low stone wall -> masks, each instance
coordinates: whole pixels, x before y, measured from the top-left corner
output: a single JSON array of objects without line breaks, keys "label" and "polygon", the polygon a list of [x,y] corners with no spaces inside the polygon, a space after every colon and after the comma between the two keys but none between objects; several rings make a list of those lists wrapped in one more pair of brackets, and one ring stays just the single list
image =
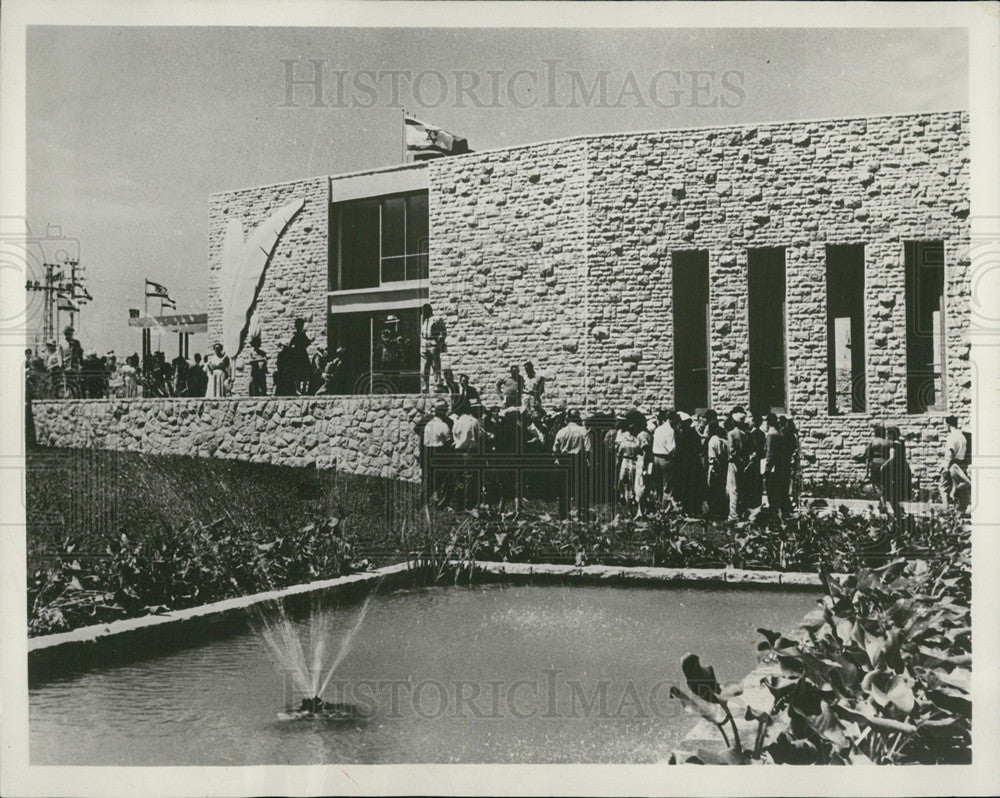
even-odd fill
[{"label": "low stone wall", "polygon": [[[320,468],[412,482],[420,482],[419,445],[412,426],[421,415],[430,412],[434,397],[415,395],[336,396],[332,397],[282,397],[211,399],[130,399],[33,402],[37,440],[40,445],[77,448],[97,448],[165,455],[192,455],[294,466],[314,465]],[[867,415],[848,415],[832,421],[814,418],[799,418],[804,480],[864,480],[863,453],[874,417]],[[918,416],[889,416],[879,419],[902,428],[914,477],[926,488],[936,484],[945,431],[943,412]]]},{"label": "low stone wall", "polygon": [[128,399],[33,402],[33,410],[38,444],[48,446],[109,449],[161,455],[180,454],[296,466],[314,465],[321,468],[415,482],[420,480],[419,448],[413,425],[430,407],[434,398],[416,395],[375,395],[371,396],[201,399]]}]

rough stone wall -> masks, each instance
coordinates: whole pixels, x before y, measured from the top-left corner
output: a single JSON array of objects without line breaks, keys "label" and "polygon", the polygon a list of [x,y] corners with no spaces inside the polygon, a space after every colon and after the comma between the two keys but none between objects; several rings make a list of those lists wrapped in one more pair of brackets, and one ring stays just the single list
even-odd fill
[{"label": "rough stone wall", "polygon": [[[306,321],[306,330],[317,344],[326,347],[326,332],[329,241],[329,178],[317,177],[305,180],[215,194],[211,197],[209,213],[209,261],[208,334],[210,343],[222,336],[222,310],[218,279],[226,227],[231,217],[241,221],[244,237],[280,207],[294,200],[303,199],[306,203],[278,240],[274,253],[267,267],[251,323],[259,323],[262,336],[262,346],[269,359],[269,371],[273,373],[279,345],[291,339],[295,319],[302,316]],[[244,347],[240,356],[234,360],[234,396],[246,396],[249,391],[248,347]]]},{"label": "rough stone wall", "polygon": [[32,403],[39,444],[63,447],[110,449],[158,454],[191,455],[295,466],[309,465],[359,474],[416,482],[420,480],[419,450],[412,424],[431,407],[430,396],[370,396],[326,398],[147,399],[117,400],[45,401]]},{"label": "rough stone wall", "polygon": [[[970,405],[968,244],[968,116],[963,111],[888,117],[784,123],[584,138],[431,162],[431,297],[450,323],[450,362],[488,390],[508,363],[532,359],[550,380],[550,392],[588,409],[673,403],[671,257],[674,250],[708,250],[711,290],[711,401],[718,410],[748,402],[747,248],[785,247],[787,296],[786,329],[788,411],[800,427],[809,477],[858,478],[855,458],[875,419],[901,427],[915,471],[927,482],[940,458],[944,413],[909,415],[906,411],[903,241],[944,240],[946,260],[948,408],[968,424]],[[865,244],[868,413],[830,417],[827,409],[825,259],[826,244]]]},{"label": "rough stone wall", "polygon": [[495,384],[514,363],[521,365],[528,359],[560,386],[582,386],[586,361],[583,355],[587,317],[582,301],[586,279],[586,173],[585,146],[555,143],[431,161],[429,167],[430,259],[430,301],[447,324],[449,353],[442,359],[458,373],[467,372],[490,404],[496,397]]}]

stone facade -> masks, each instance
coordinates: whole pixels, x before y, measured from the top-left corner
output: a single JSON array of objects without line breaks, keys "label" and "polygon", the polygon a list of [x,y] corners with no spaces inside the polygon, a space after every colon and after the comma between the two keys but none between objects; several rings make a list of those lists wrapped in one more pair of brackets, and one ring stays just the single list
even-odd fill
[{"label": "stone facade", "polygon": [[[218,282],[226,225],[231,217],[242,221],[244,237],[280,207],[297,199],[303,199],[305,204],[280,237],[264,276],[251,322],[260,326],[263,347],[269,358],[269,370],[273,373],[278,344],[290,341],[296,317],[305,318],[307,331],[317,344],[325,346],[327,309],[329,217],[329,180],[325,176],[275,185],[220,193],[211,197],[209,215],[209,259],[208,333],[210,342],[222,339],[222,305]],[[234,395],[247,395],[249,386],[248,347],[245,346],[239,357],[234,358]]]},{"label": "stone facade", "polygon": [[[671,253],[680,250],[708,250],[710,268],[711,404],[721,411],[748,400],[747,248],[785,247],[787,294],[786,342],[788,411],[800,427],[810,477],[858,478],[856,457],[875,419],[901,427],[917,474],[935,468],[944,431],[943,413],[907,414],[903,241],[945,241],[948,409],[967,424],[970,412],[968,118],[962,111],[890,117],[785,123],[582,138],[434,161],[430,163],[431,299],[449,322],[451,365],[478,378],[488,389],[509,363],[532,359],[549,379],[552,390],[587,410],[673,404]],[[828,414],[826,346],[825,245],[864,243],[868,413],[832,416]]]},{"label": "stone facade", "polygon": [[[944,412],[907,413],[903,242],[941,240],[945,245],[948,409],[966,425],[970,417],[968,115],[961,111],[900,116],[780,123],[586,137],[435,160],[425,166],[429,199],[430,299],[449,327],[447,366],[469,374],[489,402],[497,379],[510,363],[532,360],[549,381],[549,392],[587,411],[673,405],[673,313],[671,258],[676,251],[707,250],[710,270],[710,403],[720,411],[749,400],[747,250],[776,246],[785,249],[787,411],[800,427],[808,478],[858,479],[857,457],[875,420],[901,427],[916,474],[929,480],[939,458]],[[247,231],[284,203],[302,197],[307,204],[279,241],[255,310],[271,360],[300,315],[317,343],[324,341],[330,256],[329,229],[331,189],[341,178],[321,178],[215,195],[210,207],[210,333],[221,329],[216,275],[226,220],[235,214]],[[828,244],[864,244],[867,413],[831,416],[828,412],[825,273]],[[235,393],[245,394],[249,373],[237,360]],[[391,185],[398,167],[371,173]]]},{"label": "stone facade", "polygon": [[420,480],[419,447],[413,424],[432,407],[429,397],[372,395],[327,398],[142,399],[118,400],[45,401],[32,403],[38,443],[48,446],[111,449],[161,455],[191,455],[295,466],[313,465],[358,474],[415,482]]}]

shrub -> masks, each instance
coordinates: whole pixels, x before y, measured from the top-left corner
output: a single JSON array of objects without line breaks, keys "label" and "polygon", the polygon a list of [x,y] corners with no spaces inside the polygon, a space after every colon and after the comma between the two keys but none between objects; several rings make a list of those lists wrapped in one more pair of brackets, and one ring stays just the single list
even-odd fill
[{"label": "shrub", "polygon": [[971,569],[968,541],[954,538],[943,543],[937,560],[895,559],[876,568],[865,568],[840,581],[824,573],[825,592],[821,616],[803,626],[803,639],[794,640],[772,630],[760,629],[763,640],[758,647],[763,656],[778,663],[781,673],[763,681],[772,698],[771,707],[747,707],[745,720],[757,723],[753,740],[741,740],[729,703],[739,692],[722,690],[711,667],[703,667],[697,656],[688,655],[682,664],[690,694],[676,688],[671,692],[689,712],[702,717],[719,727],[725,747],[722,752],[705,750],[683,758],[686,762],[732,764],[767,762],[782,764],[963,764],[971,761],[971,616]]}]

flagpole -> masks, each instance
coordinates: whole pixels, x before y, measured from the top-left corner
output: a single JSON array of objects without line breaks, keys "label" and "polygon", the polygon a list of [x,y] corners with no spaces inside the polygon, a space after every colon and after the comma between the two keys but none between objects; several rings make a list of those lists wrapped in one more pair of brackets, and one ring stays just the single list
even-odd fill
[{"label": "flagpole", "polygon": [[401,155],[402,163],[406,164],[406,115],[405,108],[402,108],[402,137],[401,146],[402,144]]}]

